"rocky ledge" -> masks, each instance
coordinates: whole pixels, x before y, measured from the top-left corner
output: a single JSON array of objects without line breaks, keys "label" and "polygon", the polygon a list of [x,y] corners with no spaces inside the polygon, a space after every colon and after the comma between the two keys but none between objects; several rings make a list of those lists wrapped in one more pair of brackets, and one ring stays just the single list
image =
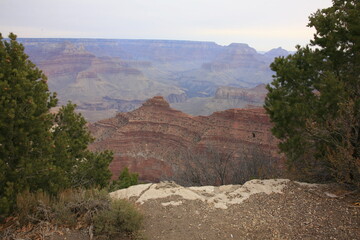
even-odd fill
[{"label": "rocky ledge", "polygon": [[171,182],[163,182],[155,184],[147,184],[134,186],[111,193],[111,197],[131,200],[137,203],[145,216],[144,235],[150,239],[172,240],[195,239],[219,240],[232,239],[316,239],[359,239],[360,233],[360,208],[356,205],[360,195],[335,184],[327,185],[312,184],[296,182],[284,179],[272,180],[253,180],[241,185],[226,185],[218,187],[209,186],[201,187],[183,187]]}]

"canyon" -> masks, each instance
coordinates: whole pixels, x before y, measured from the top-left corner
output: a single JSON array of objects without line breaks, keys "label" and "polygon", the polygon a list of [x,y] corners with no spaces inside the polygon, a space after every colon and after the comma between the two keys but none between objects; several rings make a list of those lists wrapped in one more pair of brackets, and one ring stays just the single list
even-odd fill
[{"label": "canyon", "polygon": [[218,185],[228,183],[242,183],[252,177],[278,177],[283,168],[282,157],[278,154],[277,141],[270,132],[271,124],[262,106],[267,92],[266,85],[273,78],[269,66],[275,57],[289,55],[282,47],[265,53],[260,53],[245,43],[233,43],[227,46],[221,46],[212,42],[204,42],[164,40],[70,39],[19,39],[30,58],[47,75],[50,91],[57,91],[60,105],[70,101],[77,104],[77,111],[81,113],[89,123],[89,128],[96,140],[89,148],[93,151],[111,150],[115,153],[110,168],[115,180],[123,168],[128,167],[130,171],[139,173],[141,181],[157,182],[163,180],[174,180],[183,185]]},{"label": "canyon", "polygon": [[220,99],[216,94],[227,90],[223,87],[238,88],[245,90],[270,82],[273,74],[269,67],[274,58],[278,56],[285,56],[290,53],[281,48],[271,50],[263,54],[243,43],[234,43],[227,46],[222,46],[212,42],[181,41],[175,40],[131,40],[121,39],[44,39],[24,38],[19,40],[24,46],[26,52],[30,58],[47,76],[50,90],[58,93],[59,103],[64,104],[70,100],[78,105],[78,111],[82,113],[87,120],[91,122],[114,116],[118,112],[126,112],[138,108],[147,99],[157,95],[165,97],[172,107],[193,115],[208,115],[214,112],[234,108],[244,108],[250,105],[260,106],[262,101],[253,101],[239,97],[226,99],[224,93]]},{"label": "canyon", "polygon": [[[277,141],[270,132],[271,124],[268,117],[263,108],[243,109],[232,109],[214,113],[209,116],[193,116],[171,108],[168,102],[161,96],[156,96],[144,102],[140,108],[127,113],[118,113],[115,117],[103,120],[90,124],[89,128],[96,140],[89,148],[93,151],[111,150],[114,154],[114,159],[110,166],[114,180],[118,177],[120,172],[124,167],[128,167],[130,171],[139,173],[139,177],[143,181],[155,182],[168,179],[186,182],[189,177],[181,174],[188,173],[189,167],[194,168],[200,167],[202,172],[211,171],[208,175],[215,174],[220,168],[228,172],[220,179],[224,182],[234,181],[233,176],[242,174],[232,171],[240,166],[244,162],[255,164],[258,169],[262,167],[267,168],[281,169],[282,165],[277,147]],[[227,170],[218,161],[223,158],[228,167]],[[219,178],[213,180],[213,184],[219,184]],[[197,160],[193,157],[199,156],[199,152],[203,154]],[[216,162],[211,160],[216,156]]]}]

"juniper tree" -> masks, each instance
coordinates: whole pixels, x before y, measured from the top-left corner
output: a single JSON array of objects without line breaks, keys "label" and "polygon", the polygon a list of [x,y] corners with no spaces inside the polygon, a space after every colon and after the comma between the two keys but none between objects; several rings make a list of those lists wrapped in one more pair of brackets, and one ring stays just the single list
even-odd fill
[{"label": "juniper tree", "polygon": [[24,47],[16,41],[16,35],[9,34],[10,41],[4,41],[0,34],[0,165],[1,169],[0,178],[0,211],[4,212],[8,211],[15,194],[25,188],[35,189],[45,187],[50,187],[47,180],[50,176],[53,166],[49,160],[52,150],[52,144],[51,133],[48,131],[52,125],[52,116],[49,112],[50,108],[56,105],[56,99],[55,95],[50,93],[46,82],[47,78],[28,58],[24,51]]},{"label": "juniper tree", "polygon": [[46,76],[28,58],[24,51],[24,47],[16,41],[16,35],[10,33],[8,41],[4,41],[0,33],[0,170],[0,216],[14,209],[17,194],[25,190],[32,192],[41,190],[55,195],[60,189],[71,187],[88,187],[96,185],[103,187],[108,184],[111,176],[108,166],[112,159],[112,153],[107,151],[96,153],[91,152],[86,148],[93,140],[86,128],[86,122],[80,114],[75,113],[75,105],[70,103],[60,109],[57,114],[51,114],[49,110],[57,104],[56,94],[49,92]]},{"label": "juniper tree", "polygon": [[270,67],[275,73],[273,82],[266,87],[269,91],[265,101],[265,107],[274,125],[272,130],[274,135],[281,140],[280,150],[286,154],[290,168],[294,169],[308,180],[329,180],[334,178],[338,181],[354,184],[360,184],[360,2],[356,0],[333,0],[333,6],[320,10],[310,16],[308,26],[315,28],[316,32],[309,45],[303,47],[297,46],[297,52],[287,57],[276,58]]},{"label": "juniper tree", "polygon": [[56,115],[55,118],[53,130],[53,136],[55,149],[54,154],[54,163],[57,167],[59,179],[63,182],[64,186],[69,187],[87,187],[95,185],[102,187],[105,187],[109,182],[111,175],[108,167],[112,159],[112,152],[107,151],[96,153],[92,152],[87,149],[88,145],[93,142],[93,138],[90,134],[86,126],[86,121],[79,113],[75,113],[76,105],[69,102],[66,106],[62,106]]}]

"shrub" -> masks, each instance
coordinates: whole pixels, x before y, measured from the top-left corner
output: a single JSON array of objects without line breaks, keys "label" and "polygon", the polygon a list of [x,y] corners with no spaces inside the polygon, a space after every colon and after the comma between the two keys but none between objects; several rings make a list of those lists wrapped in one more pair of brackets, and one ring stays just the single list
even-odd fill
[{"label": "shrub", "polygon": [[43,221],[50,221],[52,217],[52,209],[51,211],[52,200],[49,194],[41,191],[34,193],[29,192],[29,190],[25,190],[25,191],[17,195],[16,201],[17,205],[17,214],[19,218],[21,223],[24,224],[31,222],[32,223],[37,223]]},{"label": "shrub", "polygon": [[140,229],[142,223],[143,217],[135,207],[129,202],[125,200],[118,199],[113,201],[112,202],[109,209],[103,211],[98,214],[94,217],[94,221],[95,233],[100,235],[104,235],[112,237],[118,235],[130,234],[136,232]]},{"label": "shrub", "polygon": [[[11,231],[15,234],[19,233],[16,228],[32,225],[40,224],[44,223],[48,225],[73,228],[83,228],[88,227],[91,232],[94,226],[95,234],[100,237],[108,239],[117,236],[124,236],[132,238],[136,235],[141,226],[143,216],[130,202],[123,200],[117,200],[111,201],[107,191],[96,189],[68,189],[61,192],[56,196],[51,196],[47,193],[41,191],[33,193],[27,190],[17,195],[17,207],[15,215],[12,219],[19,220],[20,225],[12,224],[11,230],[7,229],[7,232]],[[0,238],[4,237],[0,232]]]},{"label": "shrub", "polygon": [[93,216],[100,211],[108,208],[110,204],[110,199],[106,191],[102,190],[94,189],[82,190],[84,189],[69,189],[60,193],[56,202],[53,206],[55,213],[56,217],[56,221],[58,224],[69,225],[73,225],[75,219],[75,223],[81,221],[83,224],[88,225],[92,223]]},{"label": "shrub", "polygon": [[110,186],[110,191],[115,191],[115,190],[127,188],[133,185],[137,185],[138,183],[138,174],[136,173],[131,173],[127,167],[125,167],[121,172],[119,176],[118,180],[112,182]]}]

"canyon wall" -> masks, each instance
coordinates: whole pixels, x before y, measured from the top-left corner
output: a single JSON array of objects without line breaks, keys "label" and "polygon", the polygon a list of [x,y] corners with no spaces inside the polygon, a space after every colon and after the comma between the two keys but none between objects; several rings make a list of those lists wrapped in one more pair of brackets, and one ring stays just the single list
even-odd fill
[{"label": "canyon wall", "polygon": [[115,179],[123,167],[128,167],[131,171],[139,173],[142,180],[149,181],[156,181],[170,178],[187,163],[184,159],[192,150],[210,147],[218,152],[234,152],[238,155],[245,154],[250,155],[259,152],[266,152],[278,160],[277,147],[277,142],[270,132],[271,123],[263,108],[251,109],[232,109],[221,112],[216,112],[209,116],[192,116],[171,108],[163,97],[158,96],[148,100],[139,108],[131,112],[123,113],[118,113],[115,117],[90,124],[89,128],[96,139],[90,147],[92,151],[108,149],[114,151],[114,159],[110,167]]},{"label": "canyon wall", "polygon": [[[258,52],[246,44],[235,43],[227,46],[221,46],[213,42],[182,41],[174,40],[137,40],[115,39],[19,39],[30,58],[48,77],[49,89],[58,93],[59,103],[64,105],[69,100],[77,104],[87,120],[91,122],[101,119],[101,115],[108,116],[117,111],[131,111],[148,98],[158,95],[164,96],[174,107],[195,115],[208,114],[230,107],[235,108],[246,106],[244,101],[240,104],[232,100],[228,103],[221,101],[207,104],[205,99],[195,99],[199,98],[210,98],[214,97],[219,87],[229,87],[252,88],[260,84],[271,82],[272,74],[269,65],[276,56],[283,56],[289,53],[280,48],[272,50],[264,54]],[[206,112],[200,106],[206,104]]]}]

